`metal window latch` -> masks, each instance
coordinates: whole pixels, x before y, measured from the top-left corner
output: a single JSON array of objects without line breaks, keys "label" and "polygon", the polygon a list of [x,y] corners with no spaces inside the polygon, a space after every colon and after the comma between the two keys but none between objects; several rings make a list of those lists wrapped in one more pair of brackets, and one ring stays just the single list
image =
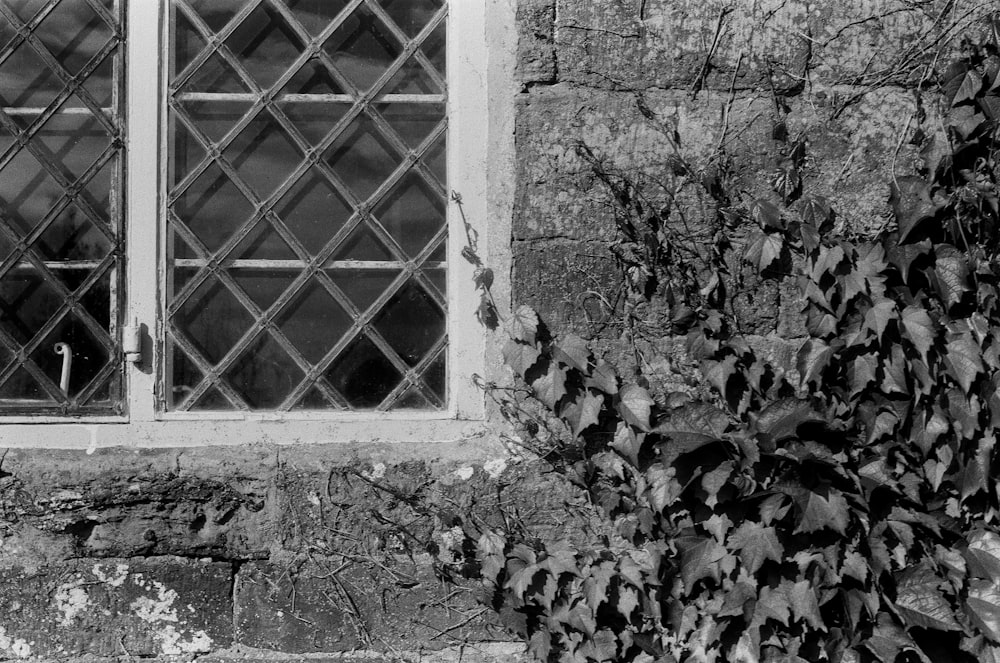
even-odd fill
[{"label": "metal window latch", "polygon": [[71,346],[67,343],[63,342],[59,342],[54,345],[53,349],[55,353],[62,356],[62,364],[60,378],[60,388],[64,394],[68,394],[71,375],[72,363],[73,356]]},{"label": "metal window latch", "polygon": [[124,326],[122,334],[122,340],[124,357],[126,361],[134,363],[140,362],[142,358],[141,343],[141,328],[137,319],[133,319],[132,323]]}]

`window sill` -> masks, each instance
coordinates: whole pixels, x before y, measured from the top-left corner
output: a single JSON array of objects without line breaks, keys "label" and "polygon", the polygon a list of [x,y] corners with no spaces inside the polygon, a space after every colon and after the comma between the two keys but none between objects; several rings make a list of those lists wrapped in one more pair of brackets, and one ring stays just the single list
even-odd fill
[{"label": "window sill", "polygon": [[83,449],[89,452],[107,447],[156,448],[235,446],[253,444],[285,445],[292,444],[330,444],[347,445],[355,443],[426,444],[453,442],[482,436],[488,430],[484,420],[447,418],[446,413],[436,413],[432,416],[396,413],[380,413],[377,418],[360,418],[355,413],[351,418],[295,419],[274,420],[262,415],[236,420],[211,420],[207,418],[142,422],[80,420],[75,422],[41,423],[36,420],[31,423],[3,423],[0,427],[0,447],[17,448]]}]

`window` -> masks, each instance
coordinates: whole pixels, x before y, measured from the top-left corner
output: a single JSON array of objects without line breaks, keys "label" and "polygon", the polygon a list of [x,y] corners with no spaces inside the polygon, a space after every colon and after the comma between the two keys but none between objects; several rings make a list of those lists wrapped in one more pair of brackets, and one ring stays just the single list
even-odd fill
[{"label": "window", "polygon": [[475,108],[472,99],[454,104],[456,69],[472,67],[470,56],[447,56],[447,35],[475,3],[438,0],[36,0],[2,0],[0,9],[0,415],[102,417],[115,421],[210,417],[231,419],[263,412],[288,418],[368,411],[458,414],[453,366],[476,354],[457,345],[454,301],[463,273],[447,228],[460,222],[448,198],[448,168],[456,107]]}]

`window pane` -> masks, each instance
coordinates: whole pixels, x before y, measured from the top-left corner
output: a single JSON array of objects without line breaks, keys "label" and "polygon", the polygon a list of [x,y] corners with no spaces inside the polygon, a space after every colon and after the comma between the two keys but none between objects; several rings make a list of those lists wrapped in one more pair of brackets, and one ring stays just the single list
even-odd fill
[{"label": "window pane", "polygon": [[[119,3],[93,3],[86,0],[19,0],[0,4],[0,35],[8,36],[0,50],[0,270],[0,411],[64,414],[109,414],[122,413],[119,326],[123,274],[119,264],[122,218],[121,189],[124,140],[120,88],[123,65],[123,24]],[[25,39],[8,39],[21,32]]]},{"label": "window pane", "polygon": [[223,410],[436,409],[445,407],[446,294],[444,290],[446,91],[444,76],[445,7],[443,0],[382,0],[351,3],[329,0],[284,0],[277,2],[170,0],[169,139],[166,350],[167,408],[173,410]]}]

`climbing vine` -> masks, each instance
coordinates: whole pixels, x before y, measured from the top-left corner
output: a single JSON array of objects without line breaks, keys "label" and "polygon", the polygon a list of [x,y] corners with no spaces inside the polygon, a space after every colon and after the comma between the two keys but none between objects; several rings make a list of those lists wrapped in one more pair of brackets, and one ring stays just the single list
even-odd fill
[{"label": "climbing vine", "polygon": [[[893,221],[874,238],[837,235],[831,204],[802,190],[806,143],[781,134],[786,154],[771,180],[775,197],[749,200],[728,192],[726,180],[673,163],[672,170],[697,182],[714,202],[718,232],[705,249],[689,248],[671,236],[671,209],[646,206],[626,180],[609,177],[586,146],[579,149],[618,201],[620,241],[614,246],[631,302],[662,298],[671,312],[668,333],[686,335],[687,349],[713,393],[707,398],[653,391],[641,370],[624,376],[577,335],[555,335],[525,306],[506,320],[505,359],[522,387],[488,389],[525,442],[584,492],[615,536],[588,549],[541,542],[518,530],[465,522],[453,552],[453,566],[485,583],[490,605],[541,661],[907,662],[1000,662],[1000,493],[996,434],[1000,419],[1000,276],[997,178],[1000,149],[1000,56],[980,47],[940,75],[944,134],[914,137],[925,145],[925,170],[893,181]],[[726,309],[727,228],[739,223],[753,226],[742,256],[764,278],[796,278],[808,331],[793,372],[771,365],[749,346]],[[477,264],[486,320],[493,315],[482,265]]]}]

